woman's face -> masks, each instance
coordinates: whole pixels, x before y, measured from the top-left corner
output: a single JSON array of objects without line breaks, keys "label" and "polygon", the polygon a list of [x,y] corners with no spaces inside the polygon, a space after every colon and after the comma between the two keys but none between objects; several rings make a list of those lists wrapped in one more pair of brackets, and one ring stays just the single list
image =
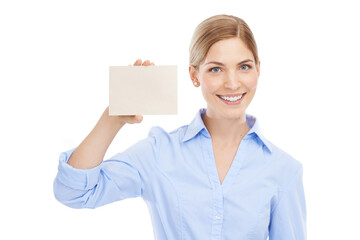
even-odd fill
[{"label": "woman's face", "polygon": [[[240,38],[236,37],[219,41],[212,45],[205,58],[200,64],[197,72],[191,65],[189,68],[190,75],[193,82],[197,79],[200,83],[202,93],[207,103],[207,116],[214,118],[223,118],[230,119],[245,118],[245,111],[252,100],[256,91],[257,84],[260,71],[260,61],[256,66],[252,52],[246,47]],[[231,97],[224,100],[219,96],[227,97]],[[237,100],[239,96],[244,93],[241,99]]]}]

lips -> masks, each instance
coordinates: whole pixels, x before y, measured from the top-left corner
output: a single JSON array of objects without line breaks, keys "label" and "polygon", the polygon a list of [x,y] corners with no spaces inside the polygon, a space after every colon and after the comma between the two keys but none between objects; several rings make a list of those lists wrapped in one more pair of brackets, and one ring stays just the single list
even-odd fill
[{"label": "lips", "polygon": [[242,93],[244,94],[239,94],[223,95],[217,95],[217,96],[220,100],[228,105],[236,105],[241,103],[243,99],[246,94],[247,93]]},{"label": "lips", "polygon": [[243,94],[246,94],[246,92],[242,93],[232,94],[221,95],[217,95],[217,96],[230,97],[237,97]]}]

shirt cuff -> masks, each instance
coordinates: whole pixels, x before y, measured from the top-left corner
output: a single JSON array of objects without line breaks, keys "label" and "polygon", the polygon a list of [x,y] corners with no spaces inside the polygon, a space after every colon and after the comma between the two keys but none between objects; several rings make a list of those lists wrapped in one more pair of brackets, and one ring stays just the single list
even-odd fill
[{"label": "shirt cuff", "polygon": [[61,153],[59,159],[58,172],[56,177],[61,183],[70,188],[78,190],[87,190],[93,188],[98,182],[99,177],[101,168],[101,164],[93,168],[89,169],[78,169],[73,167],[67,163],[71,155],[76,148],[74,148],[67,151]]}]

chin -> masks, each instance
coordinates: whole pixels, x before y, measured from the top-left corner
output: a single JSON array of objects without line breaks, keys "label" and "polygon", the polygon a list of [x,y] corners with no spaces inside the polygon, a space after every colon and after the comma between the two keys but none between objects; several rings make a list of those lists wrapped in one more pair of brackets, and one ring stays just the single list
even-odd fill
[{"label": "chin", "polygon": [[208,115],[209,114],[214,117],[219,118],[223,118],[231,120],[232,119],[239,119],[244,117],[246,108],[243,107],[246,106],[246,102],[239,103],[241,104],[239,105],[227,106],[225,105],[217,99],[215,99],[217,100],[211,103],[213,104],[207,104]]}]

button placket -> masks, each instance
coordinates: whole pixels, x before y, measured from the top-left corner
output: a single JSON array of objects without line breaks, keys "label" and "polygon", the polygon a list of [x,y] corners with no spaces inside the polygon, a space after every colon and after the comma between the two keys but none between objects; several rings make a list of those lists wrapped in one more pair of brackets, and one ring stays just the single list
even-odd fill
[{"label": "button placket", "polygon": [[221,239],[221,235],[223,224],[223,199],[223,191],[221,186],[218,182],[214,184],[215,188],[214,187],[213,191],[214,211],[212,229],[212,239],[215,240],[219,240]]},{"label": "button placket", "polygon": [[212,186],[212,192],[213,190],[212,198],[213,204],[212,225],[211,240],[220,240],[222,231],[223,223],[223,210],[224,212],[223,203],[224,199],[223,192],[223,188],[220,183],[216,168],[211,139],[201,134],[201,142],[204,160],[207,163],[209,179]]}]

